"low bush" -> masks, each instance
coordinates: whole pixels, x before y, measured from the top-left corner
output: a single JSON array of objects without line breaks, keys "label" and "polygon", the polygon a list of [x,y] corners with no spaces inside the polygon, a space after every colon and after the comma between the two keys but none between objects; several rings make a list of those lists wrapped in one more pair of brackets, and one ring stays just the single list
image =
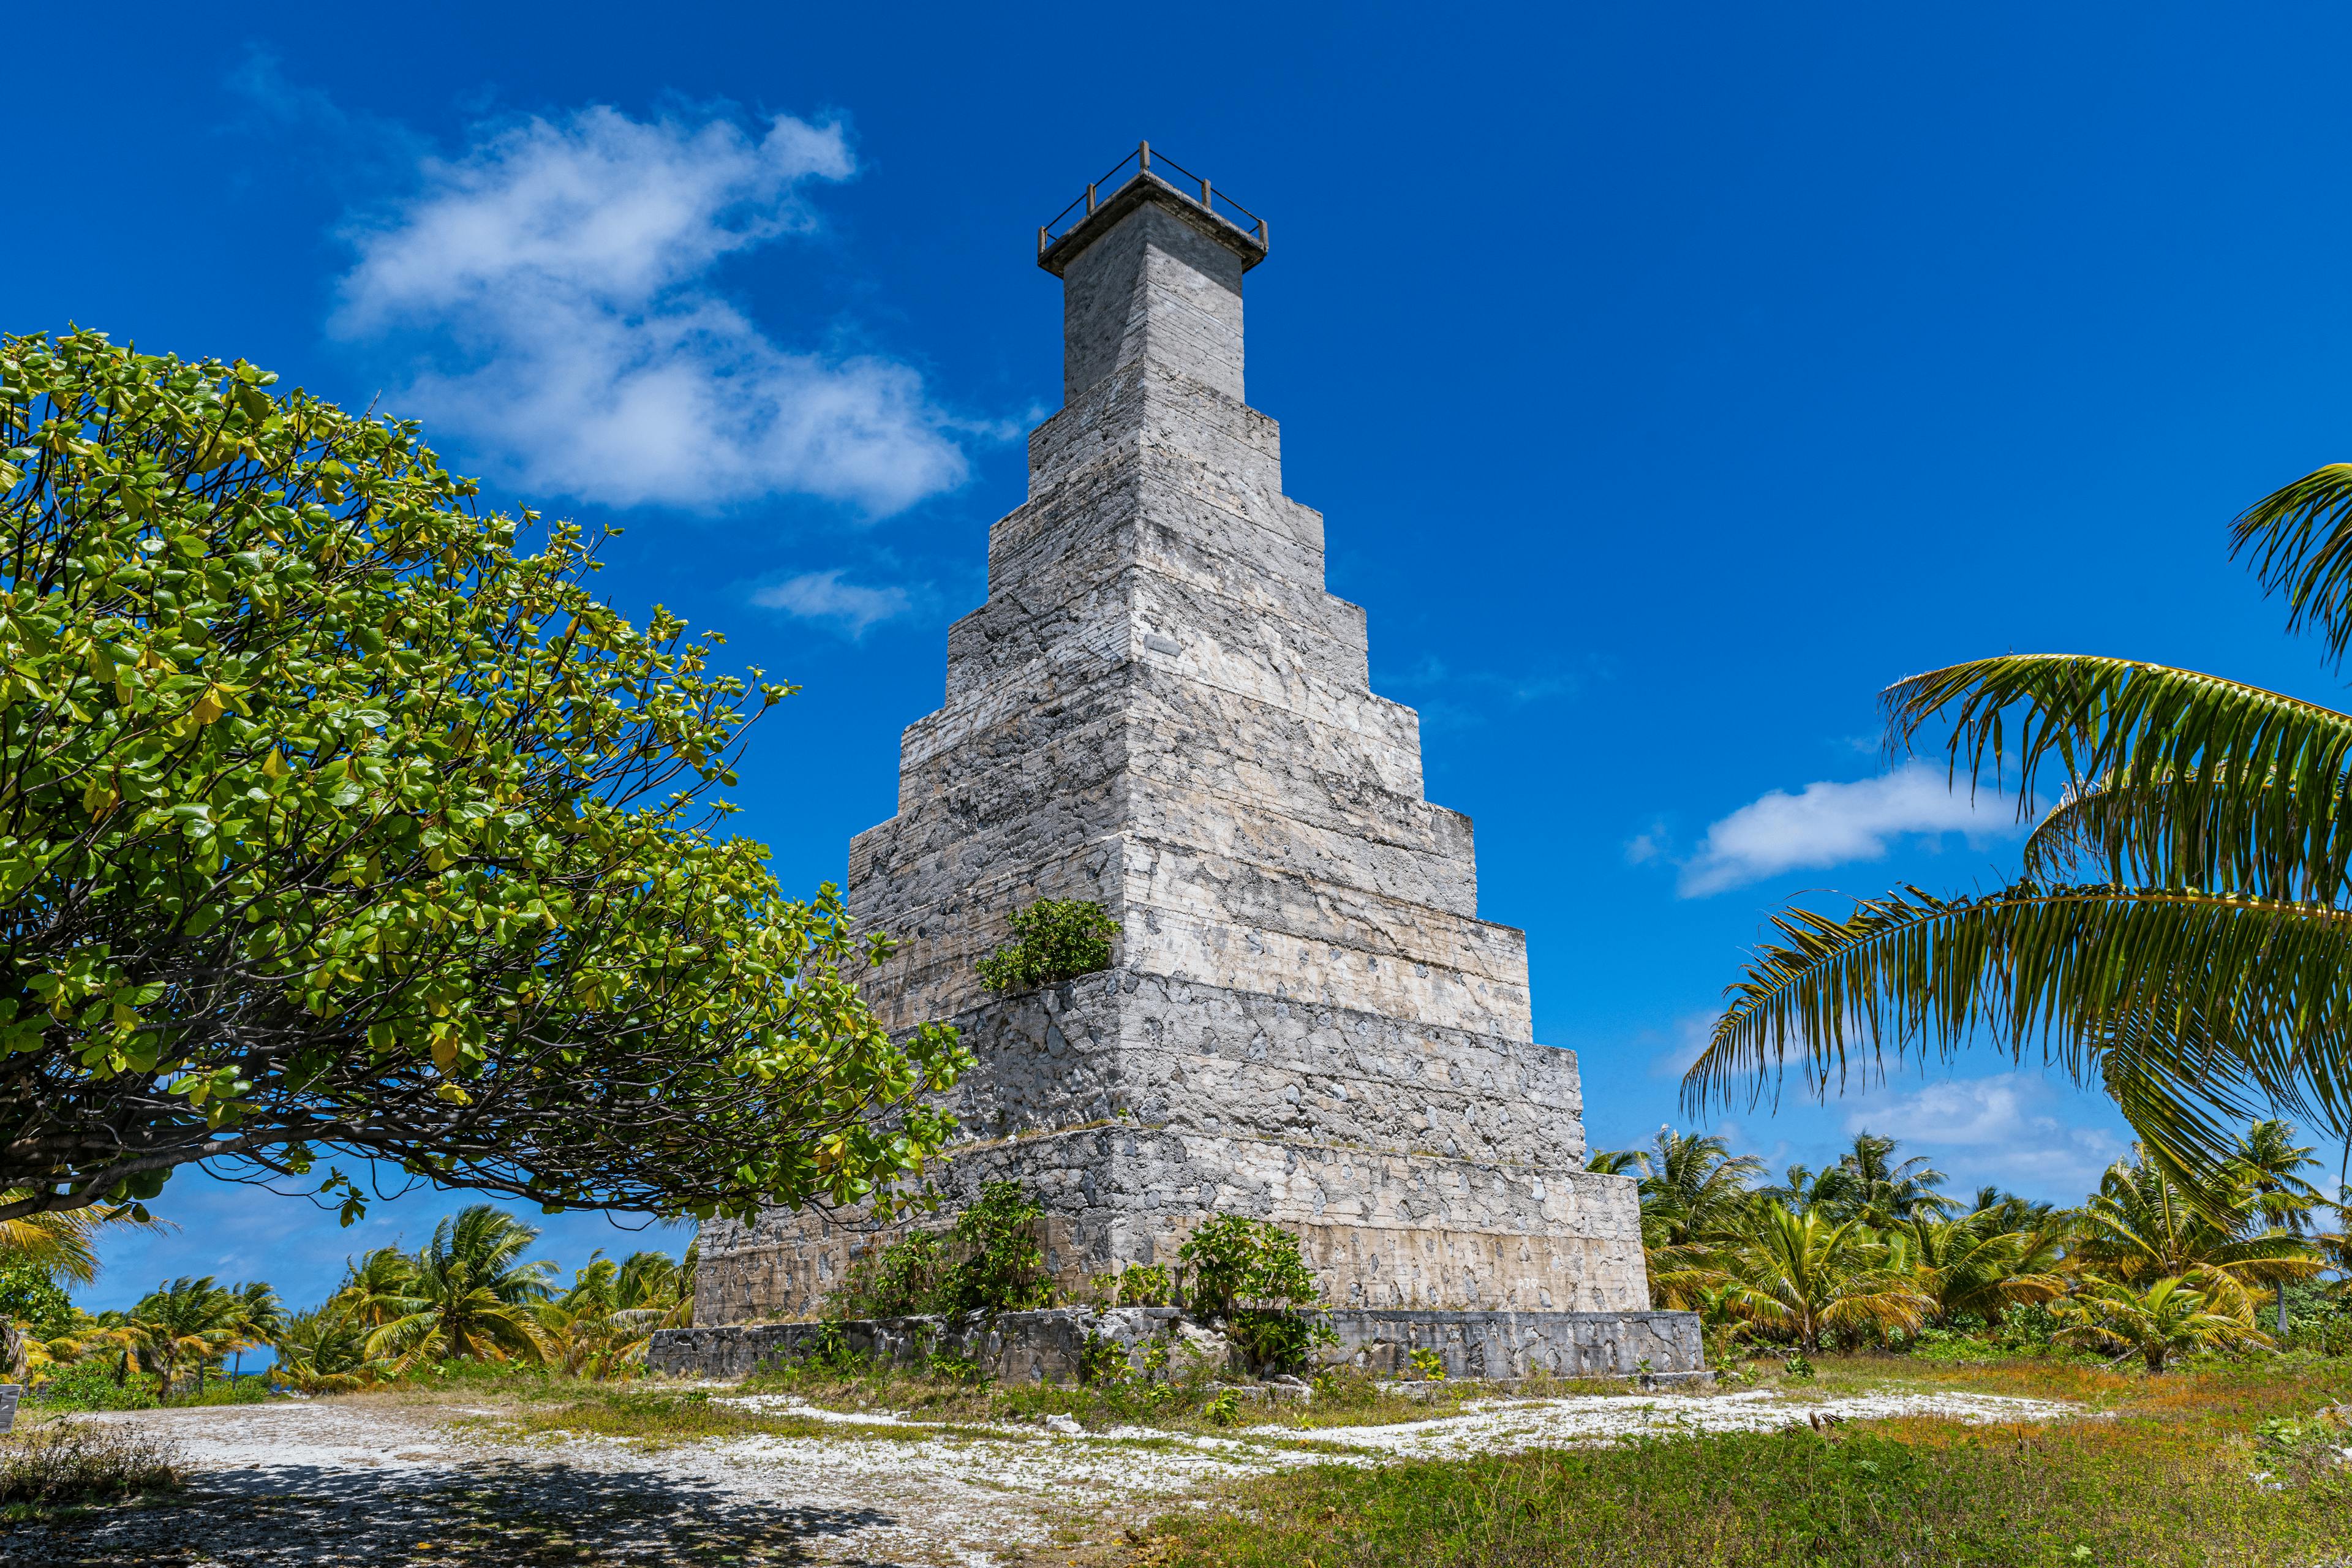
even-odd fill
[{"label": "low bush", "polygon": [[0,1438],[0,1508],[10,1512],[108,1500],[180,1486],[176,1452],[167,1441],[123,1425],[53,1417],[20,1423],[16,1432]]},{"label": "low bush", "polygon": [[116,1361],[109,1357],[66,1364],[53,1364],[42,1369],[42,1379],[31,1387],[25,1399],[28,1408],[84,1412],[152,1409],[159,1405],[152,1380],[135,1373],[118,1385]]},{"label": "low bush", "polygon": [[1290,1372],[1302,1370],[1314,1345],[1337,1342],[1327,1321],[1308,1311],[1321,1302],[1320,1288],[1296,1234],[1273,1222],[1238,1215],[1219,1215],[1201,1225],[1179,1249],[1178,1259],[1188,1276],[1186,1300],[1193,1313],[1220,1320],[1226,1334],[1261,1372]]},{"label": "low bush", "polygon": [[918,1231],[858,1261],[827,1302],[830,1312],[837,1319],[866,1319],[932,1314],[949,1316],[1029,1310],[1051,1304],[1051,1283],[1036,1226],[1044,1208],[1014,1181],[984,1184],[979,1201],[961,1212],[946,1233]]}]

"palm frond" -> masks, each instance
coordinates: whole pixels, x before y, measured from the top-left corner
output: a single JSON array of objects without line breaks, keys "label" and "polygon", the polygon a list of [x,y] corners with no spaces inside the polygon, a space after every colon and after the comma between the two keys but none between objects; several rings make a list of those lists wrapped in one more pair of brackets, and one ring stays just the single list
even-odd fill
[{"label": "palm frond", "polygon": [[1906,679],[1883,693],[1892,747],[1909,749],[1923,728],[1937,719],[1952,725],[1947,747],[1953,777],[2018,789],[2021,816],[2043,794],[2060,795],[2064,813],[2041,847],[2053,858],[2070,830],[2115,880],[2252,891],[2268,897],[2331,896],[2347,876],[2346,772],[2352,751],[2352,715],[2240,682],[2132,659],[2072,655],[2009,655],[1956,665]]},{"label": "palm frond", "polygon": [[2244,1121],[2264,1099],[2340,1131],[2352,1099],[2345,1042],[2352,1023],[2352,913],[2318,904],[2239,898],[2191,889],[2020,885],[1979,899],[1941,900],[1916,889],[1862,903],[1843,921],[1798,909],[1774,918],[1784,942],[1765,947],[1731,988],[1708,1047],[1685,1078],[1685,1101],[1697,1110],[1747,1079],[1758,1095],[1794,1061],[1818,1090],[1845,1082],[1851,1047],[1868,1052],[1861,1069],[1885,1071],[1887,1057],[1948,1058],[1980,1029],[2020,1058],[2037,1045],[2045,1062],[2084,1084],[2103,1082],[2144,1140],[2168,1161],[2198,1170],[2219,1166],[2235,1147],[2227,1124]]},{"label": "palm frond", "polygon": [[2139,784],[2112,777],[2071,785],[2033,830],[2022,849],[2022,878],[2033,881],[2065,881],[2100,875],[2117,883],[2205,889],[2302,901],[2341,902],[2352,886],[2352,778],[2285,780],[2266,774],[2237,791],[2190,789],[2168,777]]},{"label": "palm frond", "polygon": [[2315,626],[2323,634],[2331,660],[2339,663],[2352,642],[2352,465],[2330,463],[2258,500],[2236,519],[2231,529],[2231,555],[2253,552],[2253,564],[2266,591],[2286,593],[2291,633]]}]

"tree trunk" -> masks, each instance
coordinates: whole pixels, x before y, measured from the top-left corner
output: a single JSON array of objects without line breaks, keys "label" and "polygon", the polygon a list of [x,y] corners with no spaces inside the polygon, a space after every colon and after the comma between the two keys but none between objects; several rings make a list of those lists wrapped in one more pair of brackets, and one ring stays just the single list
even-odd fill
[{"label": "tree trunk", "polygon": [[22,1384],[28,1375],[29,1361],[24,1335],[12,1320],[0,1316],[0,1375],[9,1382]]},{"label": "tree trunk", "polygon": [[2162,1373],[2168,1348],[2160,1344],[2152,1344],[2145,1349],[2144,1353],[2148,1371],[2151,1375]]},{"label": "tree trunk", "polygon": [[2284,1279],[2275,1283],[2276,1296],[2276,1336],[2284,1349],[2284,1342],[2289,1331],[2288,1312]]}]

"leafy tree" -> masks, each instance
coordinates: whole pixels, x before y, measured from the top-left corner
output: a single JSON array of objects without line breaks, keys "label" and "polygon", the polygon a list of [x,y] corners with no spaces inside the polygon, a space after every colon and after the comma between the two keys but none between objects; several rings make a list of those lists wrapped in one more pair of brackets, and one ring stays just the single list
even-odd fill
[{"label": "leafy tree", "polygon": [[1013,939],[977,962],[982,986],[1002,993],[1022,993],[1106,969],[1111,964],[1118,927],[1099,904],[1092,901],[1041,900],[1013,912],[1007,921]]},{"label": "leafy tree", "polygon": [[2071,1304],[2068,1323],[2053,1336],[2064,1342],[2121,1351],[2117,1360],[2137,1352],[2151,1374],[2162,1372],[2170,1358],[2208,1349],[2269,1345],[2272,1342],[2236,1315],[2210,1310],[2207,1295],[2181,1278],[2165,1278],[2140,1290],[2110,1279],[2096,1279]]},{"label": "leafy tree", "polygon": [[1234,1215],[1218,1215],[1198,1226],[1178,1250],[1178,1261],[1190,1274],[1186,1301],[1194,1312],[1220,1320],[1226,1334],[1260,1369],[1286,1371],[1300,1368],[1312,1343],[1336,1339],[1327,1325],[1309,1319],[1304,1310],[1319,1305],[1323,1292],[1297,1234],[1274,1222]]},{"label": "leafy tree", "polygon": [[[2352,1107],[2352,715],[2236,681],[2120,657],[2029,654],[1976,659],[1901,681],[1885,691],[1890,746],[1907,750],[1932,724],[1949,727],[1945,746],[1954,775],[2014,785],[2021,808],[2055,797],[2026,845],[2020,880],[1984,896],[1943,898],[1912,887],[1861,902],[1844,918],[1794,908],[1775,918],[1780,937],[1750,963],[1685,1086],[1696,1104],[1795,1065],[1823,1091],[1890,1057],[1945,1058],[1977,1040],[2043,1060],[2112,1095],[2155,1159],[2200,1189],[2233,1153],[2230,1127],[2254,1115],[2292,1112],[2342,1136]],[[2266,588],[2285,595],[2289,630],[2316,627],[2336,663],[2352,646],[2352,464],[2323,468],[2254,504],[2236,521],[2232,551],[2251,557]]]},{"label": "leafy tree", "polygon": [[1037,1227],[1045,1210],[1013,1181],[984,1183],[979,1199],[958,1215],[949,1238],[953,1260],[941,1278],[938,1310],[950,1314],[1021,1310],[1045,1307],[1051,1300],[1052,1282]]},{"label": "leafy tree", "polygon": [[520,520],[486,512],[405,425],[355,418],[247,364],[149,356],[78,333],[0,337],[0,1221],[152,1197],[172,1169],[196,1161],[264,1178],[307,1173],[321,1151],[383,1159],[428,1179],[559,1205],[746,1215],[764,1205],[864,1201],[915,1169],[953,1125],[914,1097],[950,1082],[967,1058],[942,1027],[894,1041],[861,1000],[856,977],[888,942],[856,938],[831,889],[809,904],[782,899],[758,844],[717,833],[748,724],[790,689],[706,671],[715,644],[661,610],[641,629],[590,594],[593,543],[561,524],[524,552]]},{"label": "leafy tree", "polygon": [[[29,1262],[0,1263],[0,1319],[18,1334],[43,1339],[63,1332],[72,1321],[72,1309],[69,1298],[49,1270]],[[22,1366],[0,1366],[0,1375],[20,1380]]]},{"label": "leafy tree", "polygon": [[1768,1200],[1756,1208],[1748,1227],[1709,1263],[1662,1277],[1662,1285],[1696,1297],[1711,1291],[1759,1327],[1791,1335],[1807,1354],[1820,1352],[1823,1334],[1841,1330],[1916,1330],[1937,1305],[1922,1289],[1898,1251],[1892,1251],[1858,1218],[1834,1224],[1817,1210],[1800,1215]]},{"label": "leafy tree", "polygon": [[538,1308],[550,1298],[551,1264],[523,1260],[540,1232],[488,1204],[469,1206],[438,1223],[431,1241],[413,1257],[405,1279],[387,1269],[383,1292],[356,1299],[354,1305],[375,1322],[366,1342],[367,1354],[404,1368],[420,1361],[461,1360],[543,1362],[549,1347],[540,1327]]}]

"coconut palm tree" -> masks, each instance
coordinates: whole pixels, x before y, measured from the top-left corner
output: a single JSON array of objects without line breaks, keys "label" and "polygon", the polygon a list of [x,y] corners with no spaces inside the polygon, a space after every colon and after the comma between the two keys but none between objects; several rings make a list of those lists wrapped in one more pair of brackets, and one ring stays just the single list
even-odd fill
[{"label": "coconut palm tree", "polygon": [[159,1375],[158,1398],[168,1398],[182,1366],[194,1363],[201,1384],[202,1368],[235,1341],[242,1305],[236,1294],[217,1286],[213,1276],[176,1278],[142,1299],[131,1310],[127,1327],[129,1349],[147,1369]]},{"label": "coconut palm tree", "polygon": [[[2239,1142],[2231,1163],[2252,1193],[2256,1205],[2272,1228],[2301,1237],[2311,1233],[2313,1211],[2324,1204],[2320,1193],[2299,1173],[2305,1168],[2317,1165],[2311,1147],[2296,1145],[2294,1126],[2282,1119],[2258,1121]],[[2276,1334],[2283,1339],[2289,1332],[2285,1279],[2273,1279]]]},{"label": "coconut palm tree", "polygon": [[1795,1213],[1821,1212],[1826,1215],[1848,1216],[1852,1174],[1841,1163],[1833,1163],[1818,1170],[1801,1163],[1788,1164],[1780,1182],[1763,1185],[1754,1190],[1757,1198],[1777,1204]]},{"label": "coconut palm tree", "polygon": [[1666,1277],[1703,1265],[1709,1247],[1738,1230],[1752,1203],[1747,1182],[1763,1169],[1763,1161],[1753,1155],[1732,1156],[1727,1142],[1718,1136],[1679,1133],[1662,1126],[1650,1147],[1639,1156],[1644,1171],[1637,1184],[1647,1266],[1651,1272],[1653,1299],[1670,1305],[1679,1301],[1663,1284]]},{"label": "coconut palm tree", "polygon": [[2234,1314],[2211,1310],[2206,1295],[2184,1279],[2164,1278],[2140,1291],[2113,1280],[2096,1279],[2070,1306],[2071,1321],[2053,1336],[2064,1342],[2120,1351],[2117,1361],[2137,1352],[2151,1374],[2161,1373],[2171,1357],[2211,1348],[2271,1345],[2272,1341]]},{"label": "coconut palm tree", "polygon": [[2068,1282],[2061,1270],[2064,1227],[2053,1223],[2012,1230],[2006,1224],[2008,1210],[1993,1206],[1954,1219],[1921,1212],[1894,1226],[1889,1238],[1916,1273],[1918,1288],[1935,1302],[1930,1318],[1945,1327],[1965,1314],[1992,1323],[2012,1303],[2046,1301],[2064,1293]]},{"label": "coconut palm tree", "polygon": [[587,1268],[576,1271],[572,1286],[562,1298],[542,1310],[541,1318],[553,1355],[565,1372],[604,1380],[642,1362],[656,1330],[682,1326],[691,1320],[691,1279],[667,1254],[639,1250],[622,1262],[596,1256]]},{"label": "coconut palm tree", "polygon": [[1769,1200],[1752,1212],[1746,1231],[1706,1264],[1661,1277],[1661,1283],[1693,1299],[1706,1291],[1726,1290],[1723,1300],[1757,1326],[1792,1335],[1806,1353],[1819,1352],[1825,1332],[1859,1329],[1916,1331],[1936,1307],[1896,1249],[1891,1249],[1858,1218],[1834,1223],[1817,1210],[1798,1215]]},{"label": "coconut palm tree", "polygon": [[[1745,1083],[1753,1091],[1792,1065],[1824,1092],[1895,1058],[1943,1058],[1978,1042],[2043,1061],[2110,1093],[2158,1162],[2202,1188],[2232,1152],[2231,1129],[2253,1116],[2290,1112],[2343,1137],[2352,1113],[2352,714],[2240,682],[2126,658],[2025,653],[1973,660],[1900,681],[1885,693],[1890,747],[1902,752],[1939,725],[1954,776],[2014,786],[2021,808],[2055,797],[2026,845],[2019,880],[1982,896],[1947,898],[1905,887],[1840,917],[1793,908],[1775,918],[1780,936],[1750,963],[1685,1085],[1695,1108]],[[2236,520],[2232,552],[2249,555],[2267,589],[2285,595],[2289,631],[2315,627],[2338,664],[2352,644],[2352,465],[2329,465],[2263,499]]]},{"label": "coconut palm tree", "polygon": [[2325,1262],[2306,1239],[2269,1225],[2244,1174],[2225,1172],[2229,1185],[2209,1189],[2205,1201],[2196,1201],[2152,1161],[2142,1158],[2112,1165],[2080,1215],[2082,1229],[2076,1250],[2083,1262],[2126,1284],[2172,1278],[2184,1279],[2200,1292],[2203,1308],[2231,1317],[2252,1329],[2253,1290],[2268,1283],[2313,1276]]},{"label": "coconut palm tree", "polygon": [[[547,1280],[551,1265],[522,1260],[540,1232],[488,1204],[469,1206],[437,1225],[432,1240],[409,1260],[413,1272],[401,1288],[406,1294],[362,1297],[364,1310],[379,1320],[366,1342],[370,1357],[395,1359],[403,1368],[420,1359],[434,1361],[451,1359],[542,1362],[548,1350],[536,1310],[551,1294]],[[397,1282],[396,1272],[383,1265],[381,1273]]]},{"label": "coconut palm tree", "polygon": [[285,1319],[273,1342],[277,1355],[277,1375],[292,1387],[309,1394],[349,1393],[397,1375],[398,1368],[393,1360],[369,1357],[367,1344],[371,1330],[353,1303],[339,1296],[314,1309]]},{"label": "coconut palm tree", "polygon": [[1837,1168],[1845,1174],[1834,1201],[1843,1204],[1850,1215],[1883,1230],[1923,1215],[1944,1215],[1959,1205],[1937,1191],[1948,1178],[1932,1168],[1924,1156],[1896,1163],[1894,1158],[1899,1141],[1864,1131],[1856,1135],[1851,1151],[1841,1156]]},{"label": "coconut palm tree", "polygon": [[[284,1307],[274,1289],[266,1282],[255,1281],[238,1285],[232,1292],[234,1302],[233,1339],[230,1347],[238,1359],[229,1374],[233,1382],[241,1373],[241,1357],[245,1350],[273,1345],[286,1321]],[[200,1370],[199,1389],[203,1385]]]}]

